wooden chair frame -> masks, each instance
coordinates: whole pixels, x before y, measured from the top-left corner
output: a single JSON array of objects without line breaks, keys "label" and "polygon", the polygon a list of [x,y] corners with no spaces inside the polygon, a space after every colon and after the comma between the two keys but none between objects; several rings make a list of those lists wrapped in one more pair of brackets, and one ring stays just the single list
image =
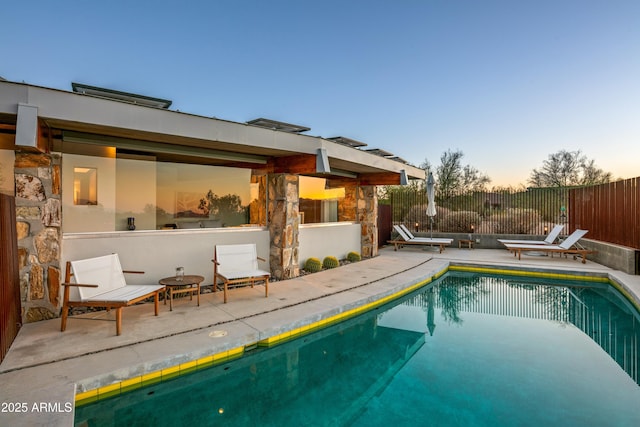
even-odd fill
[{"label": "wooden chair frame", "polygon": [[[130,300],[124,301],[95,300],[85,301],[74,301],[70,300],[70,287],[79,287],[98,288],[99,284],[91,284],[71,283],[73,275],[71,267],[71,262],[67,261],[65,275],[65,282],[61,284],[64,288],[64,293],[61,320],[61,331],[65,331],[67,323],[69,308],[74,307],[99,307],[104,308],[108,311],[115,308],[116,320],[116,335],[121,335],[122,325],[122,308],[133,305],[150,297],[154,297],[154,303],[155,317],[159,314],[159,293],[165,289],[161,286],[157,290],[137,296]],[[141,271],[135,271],[123,270],[122,273],[145,274]]]},{"label": "wooden chair frame", "polygon": [[[265,297],[268,297],[268,289],[270,274],[253,268],[245,273],[239,272],[234,272],[233,277],[229,274],[224,274],[219,271],[220,265],[221,265],[217,255],[217,248],[214,247],[214,257],[212,261],[214,265],[213,284],[213,291],[217,292],[218,279],[223,283],[223,297],[224,303],[227,303],[227,293],[229,285],[249,285],[253,288],[255,284],[263,283],[265,287]],[[257,263],[257,259],[266,263],[265,259],[256,256],[255,259],[247,260],[248,263]],[[257,271],[265,274],[253,274]],[[217,245],[220,246],[233,246],[231,245]]]}]

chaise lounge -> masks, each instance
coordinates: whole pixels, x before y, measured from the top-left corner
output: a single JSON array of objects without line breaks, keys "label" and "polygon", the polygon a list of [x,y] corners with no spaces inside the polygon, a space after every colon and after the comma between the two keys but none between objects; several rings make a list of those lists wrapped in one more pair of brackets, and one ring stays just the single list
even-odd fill
[{"label": "chaise lounge", "polygon": [[[115,309],[116,315],[116,335],[121,335],[122,321],[122,309],[154,296],[155,315],[157,316],[159,311],[159,294],[165,287],[161,285],[127,285],[123,273],[144,273],[139,271],[123,271],[117,253],[94,258],[67,262],[65,276],[63,304],[62,311],[61,330],[65,332],[69,308],[78,306],[93,307],[102,307],[108,310]],[[77,296],[70,296],[71,287],[77,288]]]},{"label": "chaise lounge", "polygon": [[442,253],[445,247],[450,245],[453,241],[453,239],[445,238],[436,238],[416,237],[411,234],[406,232],[408,229],[402,227],[394,224],[394,228],[400,237],[400,239],[390,240],[387,242],[394,245],[394,250],[396,251],[404,245],[412,245],[435,246],[439,246],[439,252]]},{"label": "chaise lounge", "polygon": [[268,297],[268,288],[270,273],[259,268],[257,260],[266,261],[258,257],[255,244],[237,244],[233,245],[216,245],[214,249],[214,274],[213,278],[214,284],[213,289],[215,293],[219,280],[223,283],[224,303],[227,303],[227,293],[229,285],[249,285],[252,287],[256,284],[262,282],[265,287],[265,297]]},{"label": "chaise lounge", "polygon": [[578,246],[578,242],[582,237],[588,233],[588,230],[577,229],[563,241],[557,245],[524,244],[505,244],[508,250],[514,253],[515,257],[517,254],[519,261],[523,251],[548,252],[552,257],[554,253],[567,255],[569,254],[574,255],[574,259],[578,256],[582,256],[582,264],[586,263],[586,255],[589,254],[595,253],[595,251]]},{"label": "chaise lounge", "polygon": [[504,244],[529,244],[548,245],[552,245],[558,237],[564,228],[564,225],[560,224],[556,224],[554,227],[544,240],[541,241],[537,240],[518,240],[500,239],[496,239],[500,242]]}]

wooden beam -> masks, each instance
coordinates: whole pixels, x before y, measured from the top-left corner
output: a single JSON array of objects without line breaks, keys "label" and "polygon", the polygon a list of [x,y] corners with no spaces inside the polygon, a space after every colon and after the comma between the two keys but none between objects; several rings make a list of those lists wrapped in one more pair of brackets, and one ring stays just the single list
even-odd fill
[{"label": "wooden beam", "polygon": [[327,187],[330,188],[340,188],[358,185],[358,182],[356,178],[344,178],[340,177],[342,178],[327,178],[326,183]]},{"label": "wooden beam", "polygon": [[15,134],[16,126],[9,124],[0,124],[0,149],[15,150]]},{"label": "wooden beam", "polygon": [[301,155],[296,155],[284,157],[278,157],[274,159],[274,166],[273,173],[309,174],[313,174],[316,173],[316,155],[312,154],[299,154]]},{"label": "wooden beam", "polygon": [[0,133],[0,149],[11,150],[15,150],[15,134],[12,134]]},{"label": "wooden beam", "polygon": [[400,185],[400,173],[388,172],[382,172],[384,173],[379,173],[361,174],[359,177],[359,185]]}]

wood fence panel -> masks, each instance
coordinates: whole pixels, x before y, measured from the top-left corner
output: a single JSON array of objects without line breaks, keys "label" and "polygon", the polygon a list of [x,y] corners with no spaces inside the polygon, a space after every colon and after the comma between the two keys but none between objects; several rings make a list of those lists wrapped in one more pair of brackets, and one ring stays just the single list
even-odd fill
[{"label": "wood fence panel", "polygon": [[0,240],[2,244],[0,248],[0,362],[2,361],[19,330],[21,323],[21,314],[18,257],[15,201],[14,197],[0,193]]},{"label": "wood fence panel", "polygon": [[594,186],[570,190],[570,224],[572,229],[578,228],[590,230],[587,238],[640,249],[640,177]]},{"label": "wood fence panel", "polygon": [[387,241],[391,239],[392,220],[391,209],[391,205],[384,205],[380,204],[378,207],[378,246],[381,247],[387,244]]}]

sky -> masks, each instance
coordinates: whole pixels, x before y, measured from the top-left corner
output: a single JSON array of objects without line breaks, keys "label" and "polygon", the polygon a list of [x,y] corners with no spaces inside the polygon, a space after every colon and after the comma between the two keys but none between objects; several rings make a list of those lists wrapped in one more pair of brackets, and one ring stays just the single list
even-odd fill
[{"label": "sky", "polygon": [[578,150],[617,179],[640,176],[640,0],[332,0],[310,1],[302,0],[112,1],[105,2],[32,0],[5,4],[2,8],[0,76],[8,80],[70,91],[73,82],[172,100],[171,110],[241,122],[263,117],[312,128],[305,134],[324,137],[345,136],[391,152],[418,167],[426,160],[435,166],[447,150],[464,152],[463,162],[491,177],[491,186],[526,185],[533,169],[540,168],[552,152]]}]

